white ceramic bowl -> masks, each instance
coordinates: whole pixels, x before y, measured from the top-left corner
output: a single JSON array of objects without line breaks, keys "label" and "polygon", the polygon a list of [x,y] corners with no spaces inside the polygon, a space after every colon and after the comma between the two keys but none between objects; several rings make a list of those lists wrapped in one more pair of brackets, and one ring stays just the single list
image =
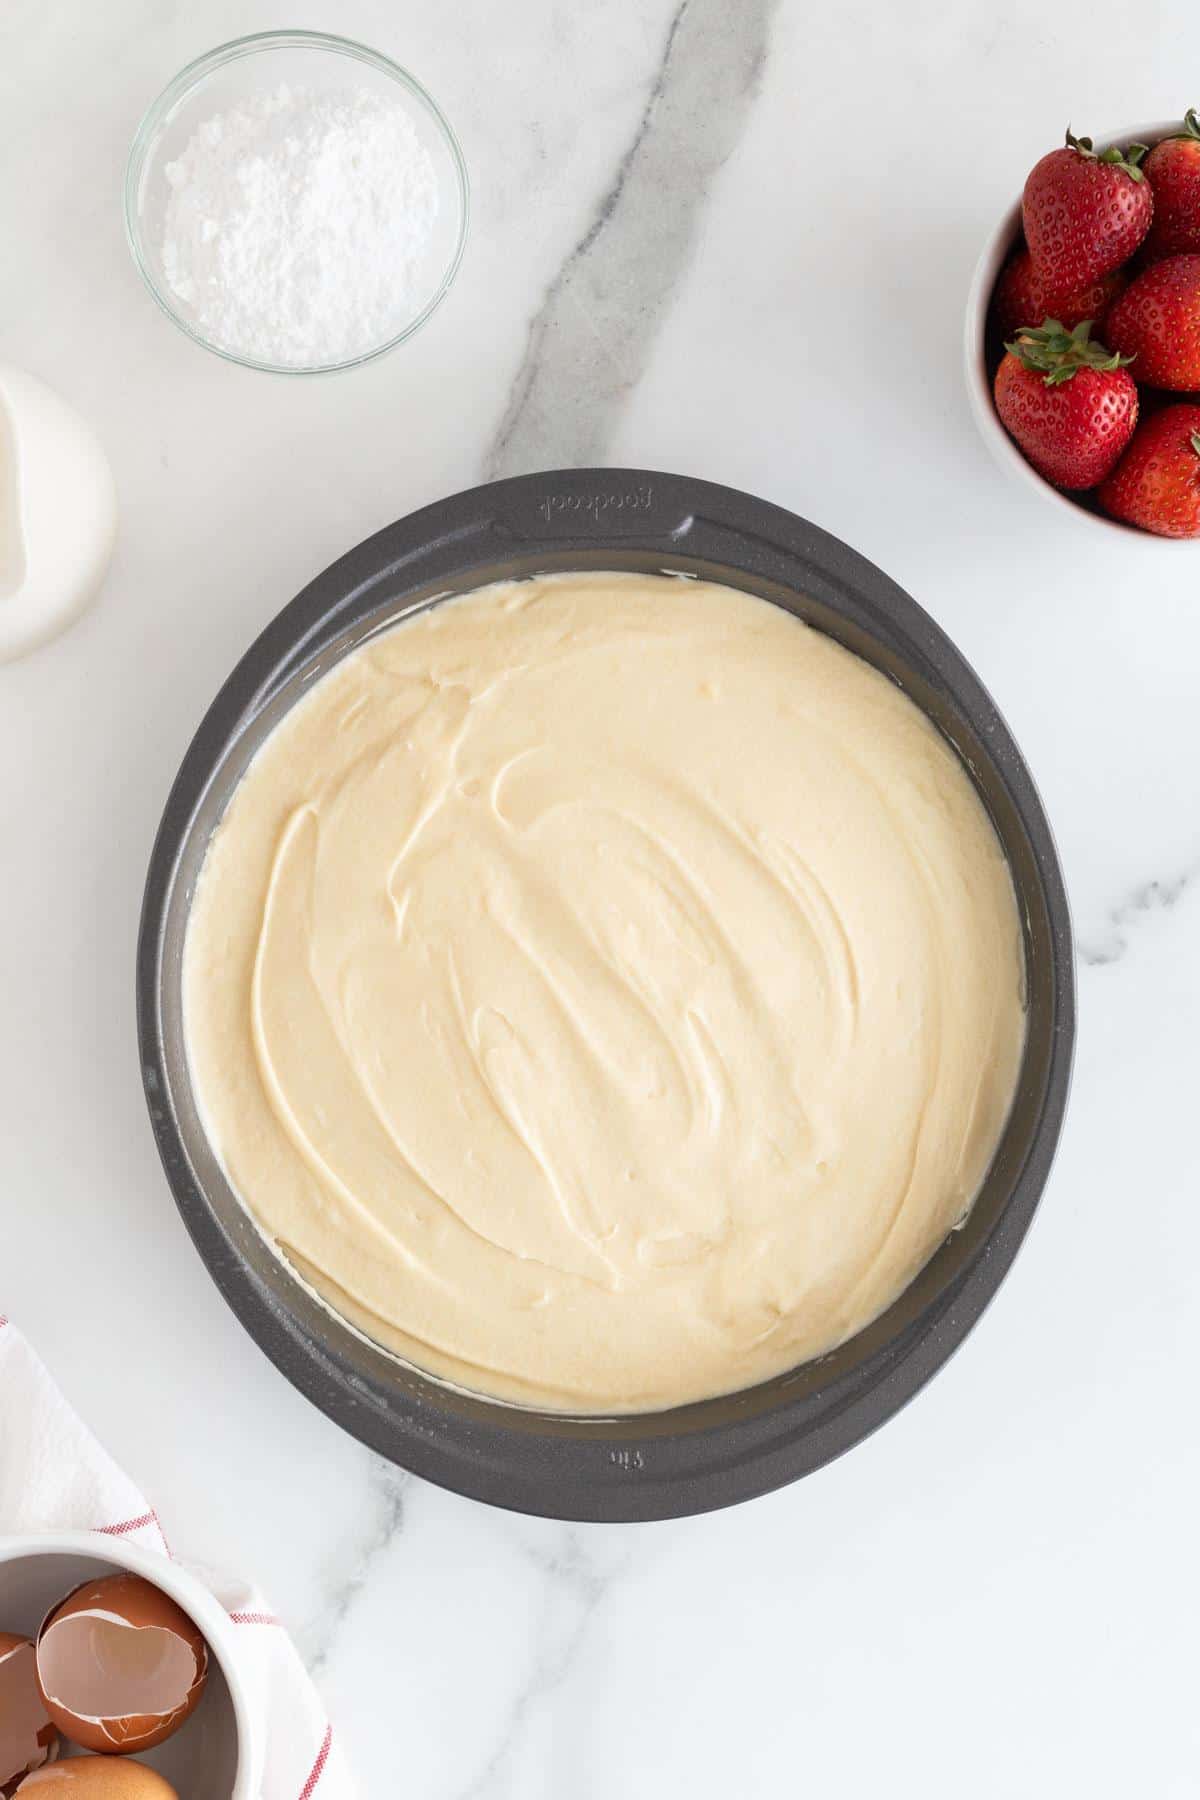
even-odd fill
[{"label": "white ceramic bowl", "polygon": [[[967,302],[964,338],[965,378],[973,416],[983,438],[997,463],[1023,486],[1034,488],[1063,515],[1072,518],[1091,533],[1115,534],[1177,549],[1195,548],[1197,540],[1160,537],[1117,521],[1052,486],[1028,463],[1002,425],[995,408],[987,356],[987,326],[991,298],[998,276],[1021,237],[1021,205],[1019,195],[987,240],[976,267]],[[1180,130],[1178,121],[1133,127],[1095,139],[1098,148],[1140,142],[1152,146]]]},{"label": "white ceramic bowl", "polygon": [[70,1532],[0,1538],[0,1629],[33,1636],[52,1607],[83,1581],[125,1570],[146,1578],[172,1598],[193,1620],[205,1637],[211,1651],[207,1687],[196,1712],[172,1739],[139,1757],[173,1783],[181,1800],[258,1800],[263,1752],[260,1728],[240,1669],[235,1626],[209,1591],[184,1569],[163,1557],[96,1532]]}]

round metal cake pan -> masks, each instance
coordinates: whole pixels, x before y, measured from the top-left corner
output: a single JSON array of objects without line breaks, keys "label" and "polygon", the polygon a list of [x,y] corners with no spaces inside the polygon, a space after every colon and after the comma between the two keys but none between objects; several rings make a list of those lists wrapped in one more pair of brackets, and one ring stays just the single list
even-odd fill
[{"label": "round metal cake pan", "polygon": [[[1028,768],[985,688],[937,624],[878,568],[816,526],[752,496],[692,478],[611,468],[527,475],[474,489],[412,514],[360,545],[319,576],[271,622],[233,671],[198,729],[171,790],[149,866],[137,959],[137,1003],[142,1070],[150,1117],[168,1179],[186,1226],[220,1290],[260,1347],[318,1407],[374,1450],[431,1481],[490,1503],[543,1516],[594,1521],[644,1520],[700,1513],[763,1493],[816,1470],[889,1420],[949,1358],[994,1296],[1029,1226],[1051,1167],[1067,1102],[1074,1037],[1074,970],[1068,905],[1052,834]],[[910,1287],[871,1325],[829,1355],[736,1395],[623,1419],[573,1418],[525,1410],[450,1390],[366,1341],[311,1294],[263,1239],[228,1182],[203,1130],[186,1058],[180,971],[189,907],[210,837],[251,757],[305,688],[366,637],[418,610],[491,581],[583,568],[674,573],[712,579],[760,596],[825,631],[897,681],[956,748],[990,814],[1010,862],[1024,930],[1028,994],[1027,1040],[1015,1103],[987,1178],[966,1224],[950,1234]]]}]

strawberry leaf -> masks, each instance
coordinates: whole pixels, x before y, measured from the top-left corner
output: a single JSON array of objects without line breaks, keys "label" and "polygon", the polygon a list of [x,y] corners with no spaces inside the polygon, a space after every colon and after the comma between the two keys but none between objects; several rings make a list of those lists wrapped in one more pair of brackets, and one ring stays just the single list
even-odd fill
[{"label": "strawberry leaf", "polygon": [[1148,146],[1140,143],[1130,144],[1124,152],[1115,144],[1098,153],[1094,148],[1092,139],[1086,136],[1076,137],[1068,126],[1066,134],[1066,145],[1083,157],[1111,166],[1120,168],[1136,182],[1145,180],[1144,173],[1138,165],[1148,152]]},{"label": "strawberry leaf", "polygon": [[1109,351],[1105,345],[1090,338],[1094,320],[1085,320],[1068,332],[1060,320],[1047,317],[1040,328],[1022,329],[1012,341],[1005,344],[1005,349],[1019,360],[1026,369],[1042,375],[1046,386],[1058,386],[1071,379],[1080,368],[1110,371],[1128,365],[1134,358]]}]

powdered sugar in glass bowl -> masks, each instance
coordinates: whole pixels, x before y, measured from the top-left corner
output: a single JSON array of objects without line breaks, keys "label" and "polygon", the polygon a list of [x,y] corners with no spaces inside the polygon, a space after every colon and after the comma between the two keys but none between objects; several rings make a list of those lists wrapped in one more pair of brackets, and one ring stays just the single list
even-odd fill
[{"label": "powdered sugar in glass bowl", "polygon": [[369,49],[341,38],[300,31],[259,34],[222,46],[188,66],[153,103],[135,138],[126,175],[125,218],[133,258],[158,304],[191,338],[233,361],[276,372],[313,373],[351,367],[383,353],[417,331],[447,292],[463,254],[469,209],[466,169],[454,133],[429,95],[406,71]]}]

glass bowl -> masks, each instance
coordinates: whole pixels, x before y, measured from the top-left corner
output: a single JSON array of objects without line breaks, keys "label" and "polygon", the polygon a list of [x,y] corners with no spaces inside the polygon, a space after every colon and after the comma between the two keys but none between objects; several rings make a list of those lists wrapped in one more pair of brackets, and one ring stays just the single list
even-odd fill
[{"label": "glass bowl", "polygon": [[[469,187],[465,161],[452,128],[431,96],[407,71],[380,54],[351,40],[315,32],[286,31],[254,34],[220,46],[186,66],[151,104],[135,135],[126,170],[124,204],[126,234],[133,259],[152,297],[169,318],[197,343],[232,362],[280,374],[324,373],[357,366],[378,357],[413,335],[432,314],[449,289],[464,253],[469,217]],[[428,250],[420,266],[416,305],[385,339],[341,360],[309,363],[273,363],[214,339],[171,286],[162,258],[166,206],[171,189],[165,171],[205,121],[254,95],[283,85],[328,93],[360,86],[400,101],[433,165],[438,189],[438,210]]]}]

